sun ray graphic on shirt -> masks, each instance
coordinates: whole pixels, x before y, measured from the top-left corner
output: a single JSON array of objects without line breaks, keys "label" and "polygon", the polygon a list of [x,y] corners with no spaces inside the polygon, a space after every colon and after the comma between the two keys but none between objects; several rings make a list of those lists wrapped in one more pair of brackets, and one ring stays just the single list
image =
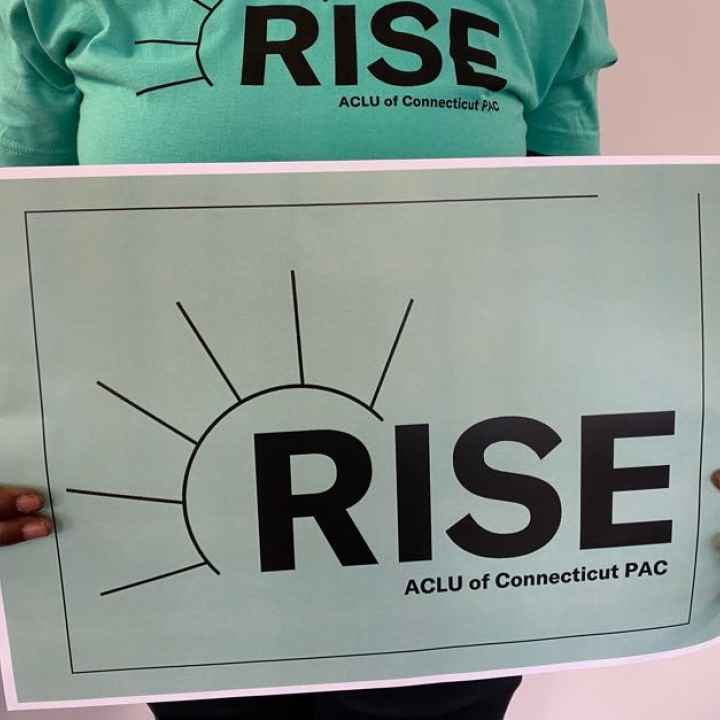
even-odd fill
[{"label": "sun ray graphic on shirt", "polygon": [[200,56],[203,33],[206,25],[214,13],[222,4],[225,0],[218,0],[213,4],[207,3],[200,0],[189,0],[194,4],[204,9],[206,13],[199,27],[197,37],[193,40],[163,39],[155,38],[136,40],[134,45],[170,45],[195,47],[195,60],[200,75],[144,88],[136,92],[137,97],[152,92],[170,88],[180,85],[204,81],[208,86],[214,86],[206,72]]},{"label": "sun ray graphic on shirt", "polygon": [[106,596],[142,586],[205,567],[220,576],[220,571],[204,551],[195,535],[189,516],[187,493],[187,483],[190,470],[198,450],[220,421],[237,410],[245,411],[247,405],[257,399],[280,392],[310,391],[334,395],[361,407],[377,421],[383,422],[383,416],[377,411],[376,406],[382,388],[385,382],[414,303],[411,298],[407,304],[376,384],[369,400],[364,400],[338,388],[307,381],[305,364],[303,358],[300,305],[295,271],[291,271],[292,314],[294,322],[297,365],[297,381],[271,387],[241,395],[185,306],[179,300],[176,305],[181,317],[225,384],[226,388],[233,397],[232,404],[221,412],[199,436],[178,427],[172,421],[153,412],[144,405],[103,381],[97,381],[96,386],[115,401],[119,401],[153,423],[181,438],[191,449],[185,474],[181,497],[162,497],[115,492],[102,492],[88,489],[66,488],[67,493],[98,498],[180,506],[188,536],[199,557],[198,562],[103,590],[99,595]]}]

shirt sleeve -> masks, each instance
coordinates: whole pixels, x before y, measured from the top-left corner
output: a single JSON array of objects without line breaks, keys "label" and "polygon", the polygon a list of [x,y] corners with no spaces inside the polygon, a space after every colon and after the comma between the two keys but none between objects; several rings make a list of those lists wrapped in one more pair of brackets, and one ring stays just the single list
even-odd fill
[{"label": "shirt sleeve", "polygon": [[544,155],[594,155],[599,153],[600,145],[598,98],[598,79],[599,71],[614,64],[617,60],[617,54],[609,38],[607,14],[604,0],[584,0],[579,26],[562,63],[541,96],[538,106],[526,114],[528,149]]},{"label": "shirt sleeve", "polygon": [[78,164],[76,144],[79,108],[81,95],[75,86],[73,75],[61,62],[51,57],[41,41],[37,17],[34,22],[25,0],[2,0],[0,7],[0,166],[30,166]]}]

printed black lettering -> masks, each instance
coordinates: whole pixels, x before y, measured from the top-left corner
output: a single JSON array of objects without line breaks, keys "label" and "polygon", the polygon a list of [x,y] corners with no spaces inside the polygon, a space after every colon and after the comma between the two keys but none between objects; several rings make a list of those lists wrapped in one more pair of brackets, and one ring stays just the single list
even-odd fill
[{"label": "printed black lettering", "polygon": [[675,435],[675,412],[646,413],[588,416],[582,418],[581,536],[580,549],[616,547],[651,544],[670,543],[672,536],[672,520],[613,524],[613,495],[616,492],[669,488],[669,466],[654,466],[614,469],[614,439],[619,438],[631,438]]},{"label": "printed black lettering", "polygon": [[460,436],[454,448],[453,462],[456,475],[461,484],[473,494],[486,498],[523,504],[530,512],[531,518],[527,527],[519,532],[505,534],[490,532],[483,528],[468,514],[446,531],[455,544],[468,552],[481,557],[496,558],[518,557],[532,553],[544,546],[554,537],[560,525],[562,513],[560,498],[552,486],[538,478],[495,470],[486,464],[484,456],[486,450],[495,443],[505,441],[521,443],[529,447],[542,459],[561,443],[561,438],[552,428],[537,420],[520,417],[504,417],[486,420],[471,427]]},{"label": "printed black lettering", "polygon": [[[261,7],[251,6],[246,7],[245,40],[243,58],[242,85],[264,85],[265,81],[266,63],[268,55],[279,55],[298,86],[311,86],[321,84],[304,55],[304,51],[311,47],[318,38],[319,30],[318,23],[313,13],[303,7],[290,5],[270,5]],[[286,20],[294,23],[296,31],[293,37],[280,41],[272,41],[268,39],[268,25],[271,20]]]},{"label": "printed black lettering", "polygon": [[335,81],[337,86],[357,85],[358,81],[357,38],[355,6],[349,5],[340,5],[334,8],[335,63]]},{"label": "printed black lettering", "polygon": [[397,426],[395,431],[396,443],[397,507],[398,521],[398,549],[400,562],[410,562],[432,560],[430,467],[429,425]]},{"label": "printed black lettering", "polygon": [[454,61],[457,83],[461,85],[482,87],[492,91],[500,91],[506,87],[508,81],[501,77],[476,71],[471,64],[473,62],[497,70],[497,59],[495,55],[486,50],[470,46],[468,34],[470,29],[479,30],[499,38],[500,34],[500,26],[495,22],[485,17],[462,10],[452,9],[450,20],[450,54]]},{"label": "printed black lettering", "polygon": [[430,40],[409,33],[393,30],[391,26],[393,21],[402,17],[412,17],[418,20],[426,31],[438,22],[437,16],[425,6],[414,2],[395,2],[380,8],[372,18],[371,27],[374,37],[385,46],[409,52],[418,55],[421,61],[420,69],[414,71],[398,70],[381,58],[368,66],[368,70],[378,79],[388,84],[398,86],[415,86],[433,82],[440,74],[442,67],[442,54]]},{"label": "printed black lettering", "polygon": [[[255,434],[255,453],[261,568],[263,572],[295,569],[293,518],[313,517],[342,565],[347,566],[377,564],[376,559],[347,511],[365,495],[370,485],[372,472],[371,460],[366,448],[357,438],[344,432],[329,430],[311,430],[307,431]],[[318,493],[293,495],[291,487],[291,456],[304,454],[319,454],[332,458],[337,470],[335,483],[328,490]]]},{"label": "printed black lettering", "polygon": [[420,593],[419,587],[418,589],[417,583],[414,579],[408,580],[404,594],[406,596],[411,593],[416,594]]}]

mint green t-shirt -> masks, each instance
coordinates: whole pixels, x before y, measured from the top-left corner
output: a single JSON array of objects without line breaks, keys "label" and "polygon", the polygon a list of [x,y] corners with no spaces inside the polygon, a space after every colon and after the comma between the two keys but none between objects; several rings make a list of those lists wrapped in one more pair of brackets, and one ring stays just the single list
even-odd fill
[{"label": "mint green t-shirt", "polygon": [[246,0],[0,0],[0,165],[31,165],[498,156],[524,155],[528,149],[545,155],[598,153],[597,75],[599,70],[613,63],[617,56],[609,40],[604,0],[424,0],[420,2],[291,0],[285,4]]}]

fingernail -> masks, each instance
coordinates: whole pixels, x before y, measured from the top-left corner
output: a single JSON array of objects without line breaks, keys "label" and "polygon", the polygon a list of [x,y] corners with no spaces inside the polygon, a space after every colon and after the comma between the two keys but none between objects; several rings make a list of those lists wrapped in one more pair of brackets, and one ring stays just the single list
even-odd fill
[{"label": "fingernail", "polygon": [[49,523],[42,521],[33,521],[24,525],[22,531],[23,537],[28,540],[47,536],[50,531]]},{"label": "fingernail", "polygon": [[25,494],[19,496],[16,501],[16,507],[18,511],[26,513],[38,511],[43,505],[43,500],[40,496],[32,494]]}]

